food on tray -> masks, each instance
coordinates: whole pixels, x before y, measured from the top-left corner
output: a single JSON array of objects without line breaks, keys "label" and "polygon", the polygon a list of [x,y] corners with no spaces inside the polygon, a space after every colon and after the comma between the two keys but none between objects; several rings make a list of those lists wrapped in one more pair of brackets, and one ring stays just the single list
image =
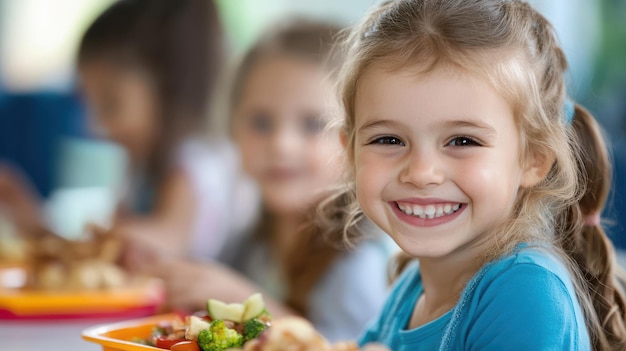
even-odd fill
[{"label": "food on tray", "polygon": [[18,265],[22,264],[26,261],[27,257],[26,248],[25,242],[17,238],[9,237],[4,237],[0,236],[0,264],[11,265]]},{"label": "food on tray", "polygon": [[207,302],[207,311],[188,316],[184,320],[176,319],[170,322],[161,323],[154,328],[151,336],[146,340],[134,340],[139,342],[165,349],[184,351],[218,351],[242,347],[248,341],[260,337],[265,330],[269,328],[271,321],[271,317],[265,307],[261,294],[254,294],[241,304],[227,304],[210,298]]},{"label": "food on tray", "polygon": [[262,337],[252,340],[244,345],[242,351],[267,351],[290,350],[329,351],[358,351],[357,345],[352,342],[343,342],[332,345],[316,331],[308,321],[298,317],[289,317],[275,321]]},{"label": "food on tray", "polygon": [[258,293],[251,296],[242,304],[226,304],[218,300],[210,299],[207,302],[207,310],[210,316],[214,319],[219,319],[228,320],[239,323],[245,322],[263,314],[265,310],[265,305],[261,294]]},{"label": "food on tray", "polygon": [[125,285],[128,278],[123,270],[115,264],[120,254],[121,241],[109,233],[99,230],[93,230],[90,237],[84,240],[69,240],[48,231],[43,230],[28,238],[27,247],[29,260],[27,264],[28,270],[28,287],[37,289],[54,290],[88,290],[118,288]]},{"label": "food on tray", "polygon": [[7,219],[0,211],[0,265],[17,265],[22,264],[25,262],[27,255],[25,242],[19,238],[18,228],[15,227],[12,222]]},{"label": "food on tray", "polygon": [[[152,335],[146,340],[137,339],[134,341],[174,351],[221,351],[225,350],[260,351],[290,350],[325,351],[359,351],[357,345],[353,342],[343,342],[332,345],[324,337],[320,335],[308,321],[298,317],[290,317],[273,321],[265,306],[261,294],[254,294],[241,304],[226,304],[220,301],[210,299],[207,303],[207,311],[168,322],[159,323],[153,330]],[[383,347],[378,347],[374,346],[365,350],[387,350]]]}]

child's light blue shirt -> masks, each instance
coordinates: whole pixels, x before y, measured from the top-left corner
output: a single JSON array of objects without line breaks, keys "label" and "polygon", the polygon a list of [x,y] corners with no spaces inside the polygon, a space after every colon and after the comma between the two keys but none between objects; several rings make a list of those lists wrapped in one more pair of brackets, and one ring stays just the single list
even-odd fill
[{"label": "child's light blue shirt", "polygon": [[512,253],[483,267],[468,283],[457,305],[451,310],[432,322],[411,330],[406,330],[417,299],[422,292],[422,287],[418,264],[411,265],[398,280],[380,315],[362,336],[359,343],[378,342],[386,345],[393,351],[446,350],[518,350],[522,351],[563,350],[591,350],[590,340],[582,311],[577,299],[574,287],[567,269],[548,249],[529,246],[523,243]]}]

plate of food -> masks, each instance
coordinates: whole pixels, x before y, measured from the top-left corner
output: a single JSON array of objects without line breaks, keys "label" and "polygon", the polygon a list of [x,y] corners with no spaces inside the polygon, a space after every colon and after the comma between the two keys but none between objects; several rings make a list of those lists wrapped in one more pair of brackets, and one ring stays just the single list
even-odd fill
[{"label": "plate of food", "polygon": [[0,320],[39,320],[111,318],[130,318],[154,315],[164,300],[164,292],[160,281],[151,278],[130,276],[115,263],[119,255],[121,241],[105,232],[96,231],[86,240],[69,240],[47,231],[42,231],[35,236],[28,237],[21,247],[26,251],[21,262],[13,261],[9,264],[0,264]]},{"label": "plate of food", "polygon": [[[260,351],[291,350],[326,351],[359,351],[355,342],[341,342],[332,344],[319,334],[308,321],[298,317],[291,317],[273,320],[265,307],[261,294],[254,294],[241,304],[226,304],[220,301],[208,299],[206,310],[185,317],[175,314],[169,314],[93,327],[82,332],[83,339],[102,345],[104,351],[156,351],[160,350],[183,351],[222,351],[227,350]],[[366,350],[387,350],[383,347],[372,346]]]}]

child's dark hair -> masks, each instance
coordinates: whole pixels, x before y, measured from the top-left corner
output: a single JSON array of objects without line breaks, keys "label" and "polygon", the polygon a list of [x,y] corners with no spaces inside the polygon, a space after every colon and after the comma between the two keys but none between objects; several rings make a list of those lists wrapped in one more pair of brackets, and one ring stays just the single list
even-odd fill
[{"label": "child's dark hair", "polygon": [[[257,42],[245,55],[236,73],[231,91],[230,106],[231,126],[235,110],[240,101],[248,77],[256,65],[266,59],[281,58],[291,58],[327,67],[330,72],[334,70],[338,64],[339,58],[331,55],[335,39],[342,28],[333,24],[303,19],[294,19],[275,28],[264,35]],[[308,297],[317,282],[328,270],[340,252],[337,246],[330,243],[331,240],[320,235],[320,230],[314,225],[305,225],[300,232],[293,234],[299,236],[297,245],[291,250],[283,263],[284,273],[288,288],[287,305],[294,310],[304,315],[307,314]],[[271,239],[272,225],[272,215],[265,211],[261,217],[256,239],[265,240]]]},{"label": "child's dark hair", "polygon": [[[355,100],[358,80],[369,67],[376,64],[390,70],[411,69],[417,74],[425,74],[442,67],[451,67],[482,78],[492,85],[511,105],[522,142],[520,163],[527,162],[531,154],[553,162],[547,176],[538,184],[520,189],[511,217],[494,231],[492,246],[483,259],[492,260],[510,251],[521,242],[541,242],[551,245],[567,264],[573,279],[595,350],[626,350],[626,311],[623,294],[617,281],[613,247],[595,218],[603,208],[611,183],[611,169],[605,145],[595,119],[580,106],[574,106],[573,121],[567,117],[565,77],[567,62],[549,22],[526,2],[518,0],[396,0],[383,2],[352,31],[346,41],[346,61],[339,75],[344,116],[343,123],[347,136],[348,152],[351,159],[355,136]],[[344,194],[354,199],[354,184],[348,184]],[[401,268],[411,258],[404,256],[397,265]],[[357,218],[360,212],[353,206],[350,218]]]},{"label": "child's dark hair", "polygon": [[119,0],[112,5],[93,22],[83,35],[78,54],[78,65],[99,61],[133,66],[147,73],[156,86],[159,116],[157,120],[160,135],[155,143],[149,163],[149,171],[158,181],[163,174],[176,144],[185,136],[203,126],[206,118],[207,102],[211,96],[222,59],[222,34],[216,6],[211,0]]}]

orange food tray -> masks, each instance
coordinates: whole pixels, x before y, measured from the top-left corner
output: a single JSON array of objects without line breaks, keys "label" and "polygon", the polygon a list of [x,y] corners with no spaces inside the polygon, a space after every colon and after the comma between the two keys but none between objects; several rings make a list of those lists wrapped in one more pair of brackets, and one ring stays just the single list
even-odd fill
[{"label": "orange food tray", "polygon": [[82,333],[82,339],[102,345],[104,351],[129,351],[164,350],[162,349],[153,347],[132,342],[132,338],[140,338],[144,339],[150,337],[153,327],[160,322],[167,321],[172,321],[177,318],[177,314],[165,314],[146,318],[127,321],[97,326],[86,329]]},{"label": "orange food tray", "polygon": [[129,286],[116,289],[78,292],[72,291],[48,291],[4,288],[0,285],[0,320],[45,320],[109,318],[128,318],[149,316],[156,313],[164,300],[164,294],[161,282],[155,279],[143,279],[138,281],[133,281]]}]

